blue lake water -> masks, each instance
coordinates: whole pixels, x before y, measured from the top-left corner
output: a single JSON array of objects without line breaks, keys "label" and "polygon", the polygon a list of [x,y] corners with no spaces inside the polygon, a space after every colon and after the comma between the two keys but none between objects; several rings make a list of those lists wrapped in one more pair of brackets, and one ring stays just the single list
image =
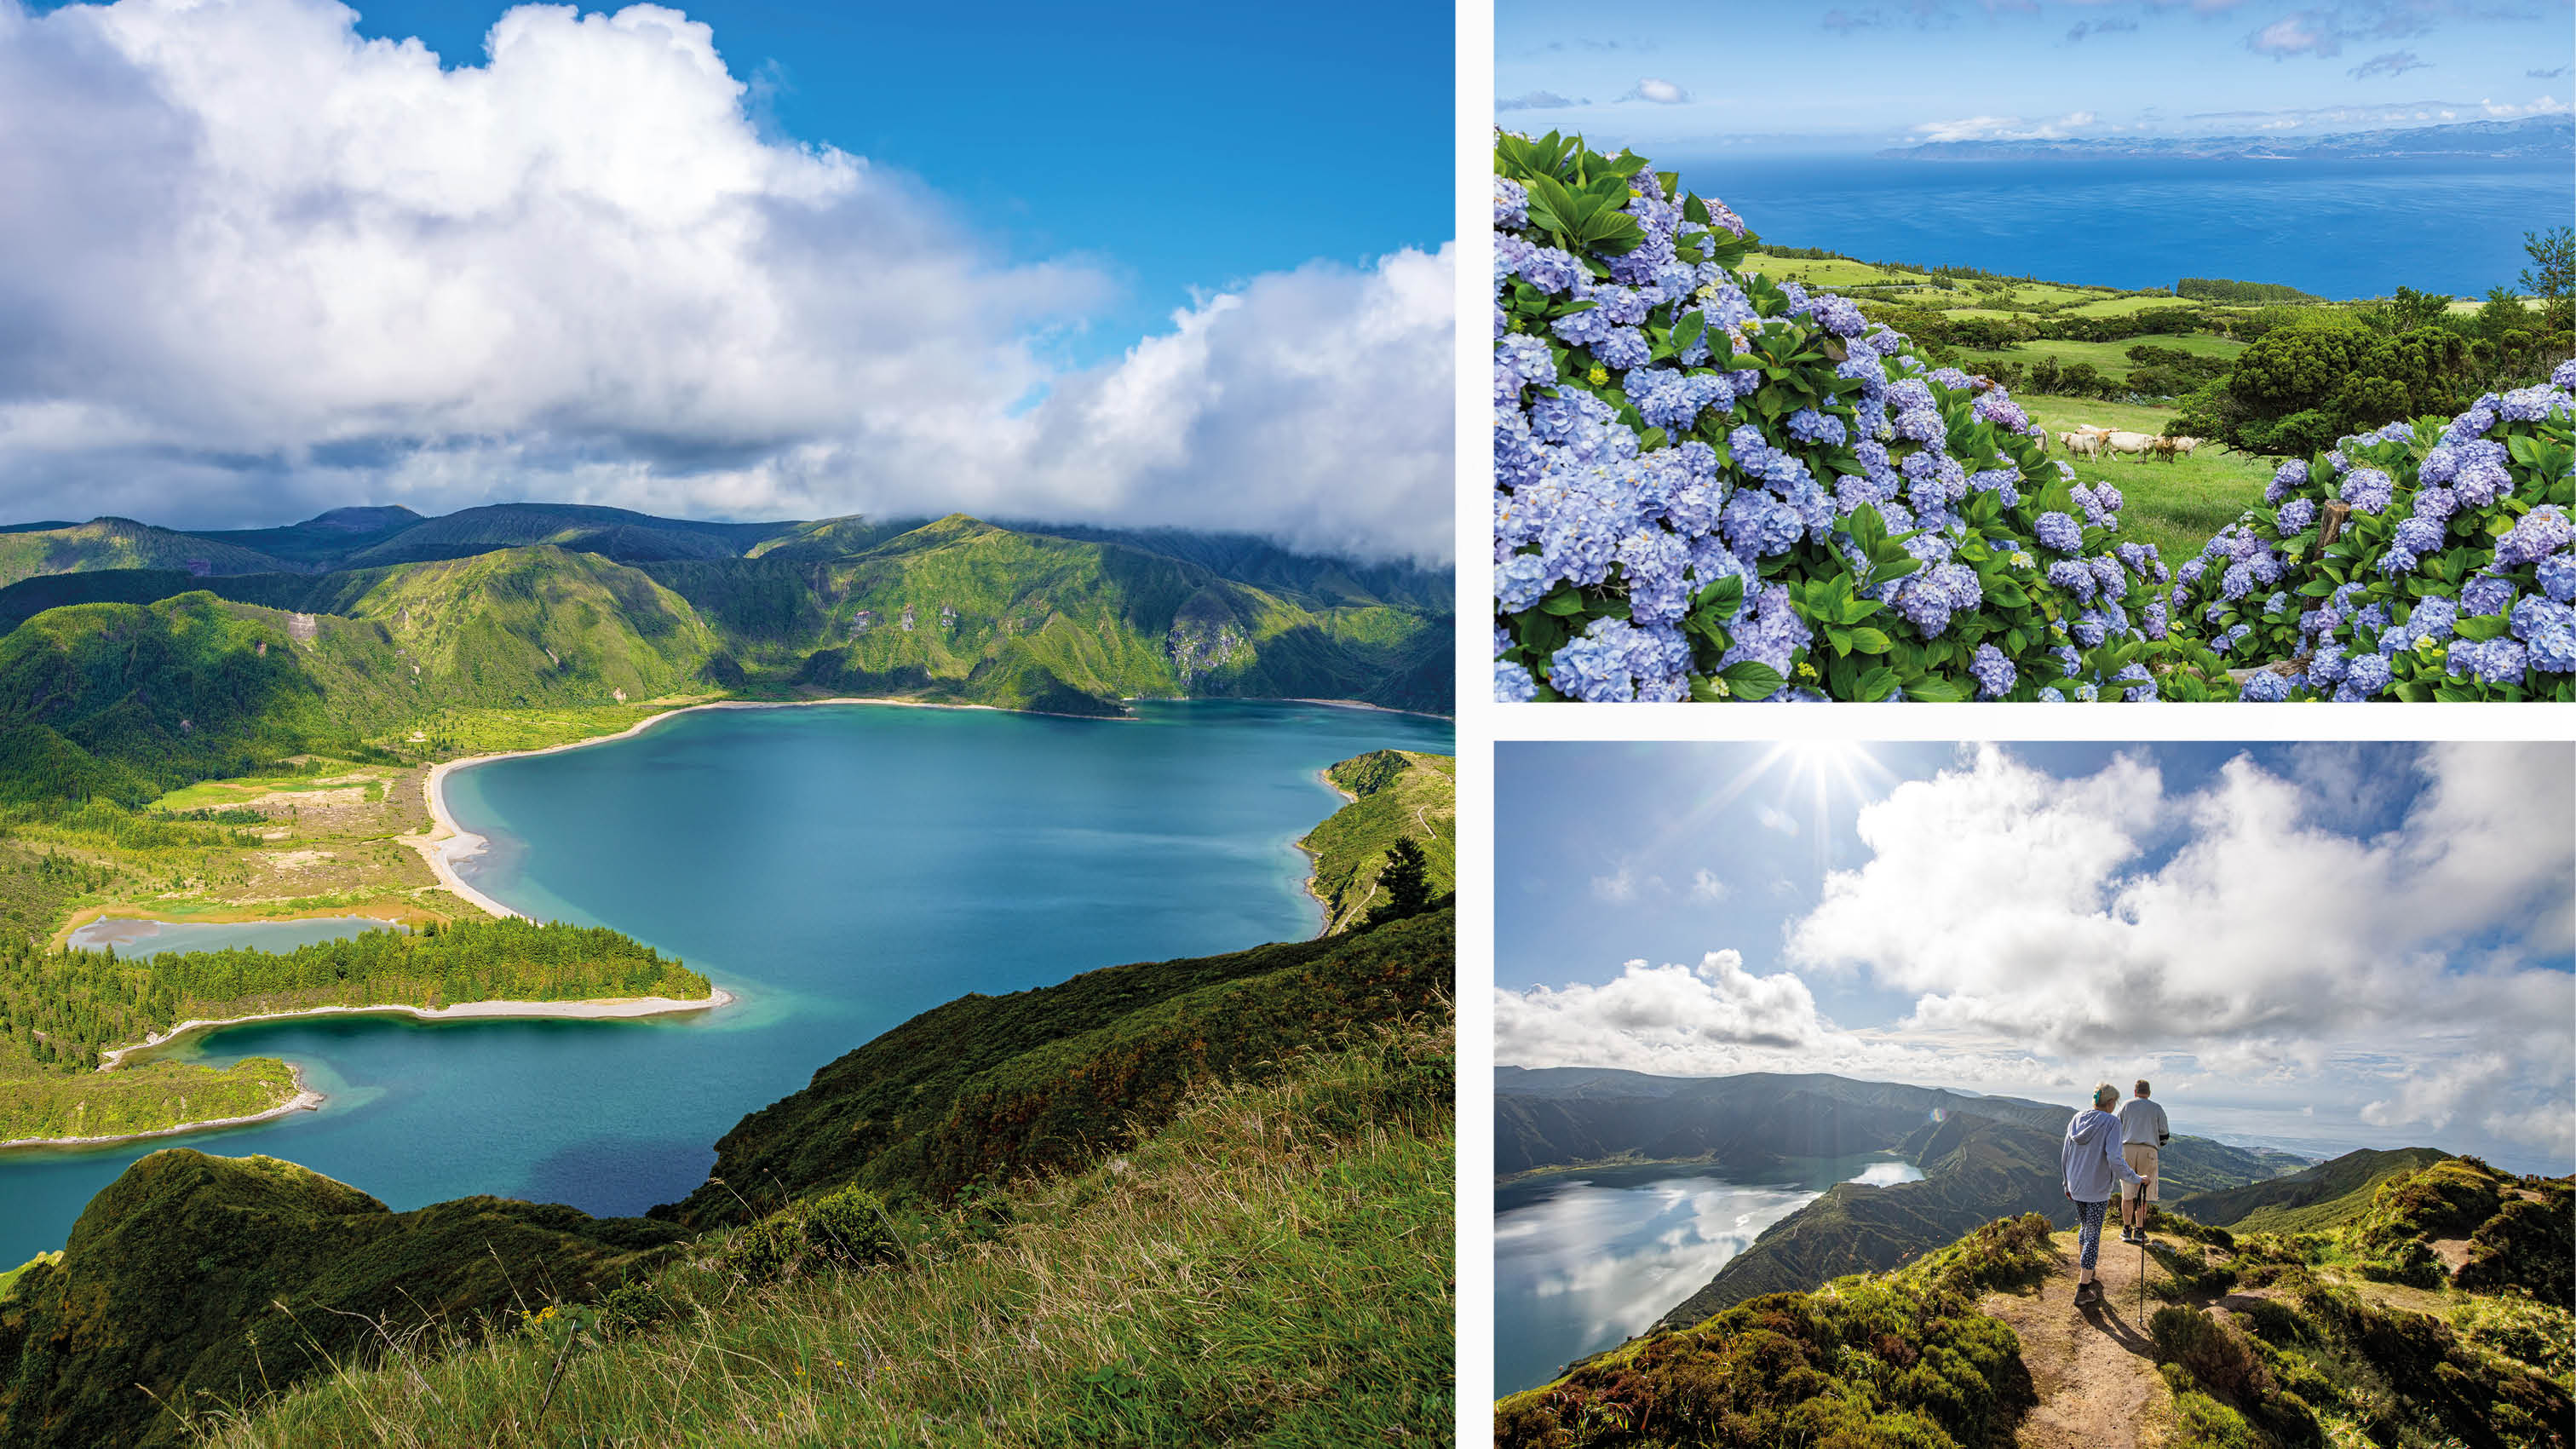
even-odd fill
[{"label": "blue lake water", "polygon": [[1920,1169],[1892,1158],[1858,1157],[1804,1161],[1751,1184],[1671,1164],[1592,1169],[1523,1180],[1498,1188],[1494,1205],[1496,1395],[1501,1397],[1551,1381],[1569,1362],[1624,1342],[1696,1292],[1768,1228],[1843,1180],[1883,1185],[1922,1178]]},{"label": "blue lake water", "polygon": [[165,953],[243,947],[279,952],[331,940],[350,938],[370,930],[399,929],[386,921],[358,916],[259,922],[168,922],[108,917],[88,923],[71,933],[71,944],[88,950],[111,946],[121,957],[143,957]]},{"label": "blue lake water", "polygon": [[1828,157],[1754,159],[1674,149],[1653,158],[1658,169],[1679,171],[1685,188],[1725,200],[1770,244],[1825,248],[1869,260],[1971,266],[2007,275],[2134,288],[2170,286],[2183,275],[2277,282],[2334,299],[2389,295],[2399,285],[2469,297],[2513,280],[2530,263],[2522,248],[2523,233],[2568,225],[2576,213],[2576,167],[2567,159],[2545,162],[2430,160],[2346,161],[2159,161],[2137,160],[1933,162]]},{"label": "blue lake water", "polygon": [[1452,751],[1447,720],[1318,705],[1143,701],[1130,722],[867,705],[690,713],[613,744],[483,765],[451,775],[446,796],[459,821],[493,843],[462,869],[476,887],[531,915],[612,926],[688,962],[741,1000],[715,1013],[637,1022],[320,1020],[228,1028],[195,1040],[184,1054],[216,1065],[260,1054],[295,1061],[329,1104],[273,1123],[99,1150],[0,1153],[0,1262],[59,1246],[86,1200],[146,1151],[175,1144],[226,1155],[265,1153],[305,1164],[402,1208],[479,1192],[569,1203],[595,1213],[631,1213],[682,1196],[704,1178],[717,1139],[741,1117],[804,1085],[816,1069],[900,1021],[967,992],[999,993],[1052,983],[1106,964],[1206,954],[1311,935],[1321,926],[1294,840],[1343,803],[1316,772],[1376,747]]}]

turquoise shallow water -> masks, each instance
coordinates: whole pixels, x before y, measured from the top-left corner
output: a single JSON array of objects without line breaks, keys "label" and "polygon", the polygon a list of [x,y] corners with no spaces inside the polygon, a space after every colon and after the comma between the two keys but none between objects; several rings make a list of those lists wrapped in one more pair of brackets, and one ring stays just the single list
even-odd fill
[{"label": "turquoise shallow water", "polygon": [[1883,1185],[1922,1178],[1919,1168],[1890,1158],[1857,1157],[1806,1161],[1750,1184],[1671,1164],[1601,1169],[1522,1180],[1496,1190],[1494,1231],[1496,1392],[1498,1397],[1546,1383],[1573,1360],[1622,1343],[1690,1296],[1764,1231],[1841,1180]]},{"label": "turquoise shallow water", "polygon": [[168,1145],[286,1157],[364,1189],[399,1209],[478,1192],[566,1202],[595,1213],[631,1213],[679,1197],[704,1177],[715,1141],[743,1115],[803,1086],[814,1070],[900,1020],[965,993],[1022,990],[1116,963],[1212,953],[1311,934],[1320,926],[1294,840],[1342,803],[1316,772],[1369,748],[1453,749],[1448,721],[1319,705],[1143,702],[1132,722],[874,706],[690,713],[613,744],[483,765],[451,775],[446,796],[460,823],[492,840],[463,870],[476,887],[529,914],[616,927],[702,970],[741,1001],[715,1013],[638,1022],[327,1020],[232,1027],[197,1039],[187,1052],[211,1063],[269,1054],[295,1061],[330,1104],[271,1124],[108,1149],[0,1154],[0,1262],[59,1245],[86,1200],[143,1152]]}]

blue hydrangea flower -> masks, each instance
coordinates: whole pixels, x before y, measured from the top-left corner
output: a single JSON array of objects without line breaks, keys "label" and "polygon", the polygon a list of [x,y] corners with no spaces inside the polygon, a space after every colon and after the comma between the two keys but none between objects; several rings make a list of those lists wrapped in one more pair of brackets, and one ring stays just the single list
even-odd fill
[{"label": "blue hydrangea flower", "polygon": [[2239,698],[2249,702],[2283,702],[2290,696],[2289,676],[2275,670],[2267,668],[2255,671],[2240,687]]},{"label": "blue hydrangea flower", "polygon": [[1979,698],[1999,699],[2008,695],[2016,683],[2017,671],[2012,662],[1993,643],[1980,643],[1968,667],[1979,686]]},{"label": "blue hydrangea flower", "polygon": [[2041,514],[2035,524],[2035,536],[2042,545],[2063,553],[2078,553],[2081,548],[2081,527],[2068,515],[2062,512],[2050,511]]},{"label": "blue hydrangea flower", "polygon": [[1525,667],[1517,663],[1497,661],[1494,685],[1494,697],[1497,703],[1521,703],[1535,699],[1537,687],[1536,682]]},{"label": "blue hydrangea flower", "polygon": [[2541,558],[2567,548],[2575,532],[2564,509],[2555,504],[2543,503],[2532,508],[2497,542],[2494,557],[2499,568],[2538,562]]}]

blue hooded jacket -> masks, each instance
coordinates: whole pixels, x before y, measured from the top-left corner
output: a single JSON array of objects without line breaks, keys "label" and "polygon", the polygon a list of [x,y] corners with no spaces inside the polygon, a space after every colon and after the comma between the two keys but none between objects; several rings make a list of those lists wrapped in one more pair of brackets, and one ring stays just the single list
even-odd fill
[{"label": "blue hooded jacket", "polygon": [[2122,1154],[2123,1128],[2117,1115],[2097,1109],[2086,1109],[2072,1117],[2062,1147],[2065,1187],[2069,1196],[2079,1202],[2102,1202],[2114,1196],[2116,1182],[2139,1183],[2143,1179],[2128,1166]]}]

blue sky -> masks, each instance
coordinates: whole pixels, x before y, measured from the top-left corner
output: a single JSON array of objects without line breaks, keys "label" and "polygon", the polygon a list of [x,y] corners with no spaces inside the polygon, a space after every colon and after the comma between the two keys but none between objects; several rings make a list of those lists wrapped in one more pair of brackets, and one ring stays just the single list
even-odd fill
[{"label": "blue sky", "polygon": [[1731,137],[1791,138],[1817,149],[1868,151],[1925,140],[1989,137],[2312,133],[2566,109],[2576,38],[2568,0],[2495,4],[2426,0],[2296,3],[2292,0],[2091,0],[1876,0],[1810,5],[1644,0],[1609,7],[1497,0],[1495,93],[1503,122],[1516,129],[1580,129],[1598,146],[1631,145],[1644,154]]},{"label": "blue sky", "polygon": [[1532,1065],[1588,1063],[1695,1075],[1747,1070],[1818,1070],[2057,1099],[2101,1079],[2147,1074],[2204,1113],[2203,1129],[2289,1141],[2383,1146],[2416,1141],[2576,1166],[2566,1065],[2576,1050],[2576,827],[2564,805],[2576,783],[2576,750],[2563,747],[2188,743],[1826,746],[1504,743],[1497,760],[1497,1060]]},{"label": "blue sky", "polygon": [[69,6],[0,0],[0,165],[14,191],[0,226],[0,520],[119,514],[184,528],[281,524],[337,505],[402,503],[424,512],[532,498],[729,519],[944,513],[1249,532],[1309,551],[1445,565],[1452,547],[1454,36],[1448,3],[1191,6],[640,4],[612,10],[388,0],[129,0]]}]

